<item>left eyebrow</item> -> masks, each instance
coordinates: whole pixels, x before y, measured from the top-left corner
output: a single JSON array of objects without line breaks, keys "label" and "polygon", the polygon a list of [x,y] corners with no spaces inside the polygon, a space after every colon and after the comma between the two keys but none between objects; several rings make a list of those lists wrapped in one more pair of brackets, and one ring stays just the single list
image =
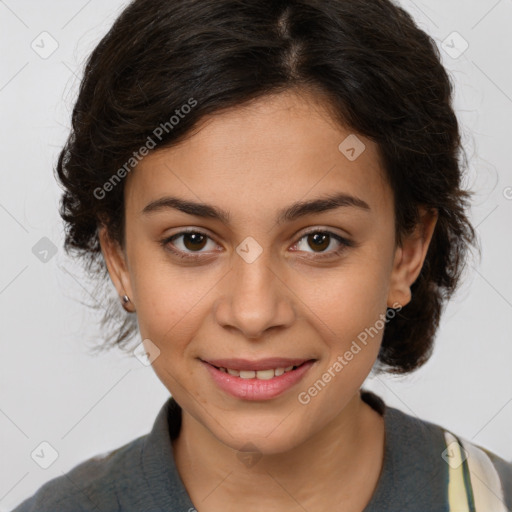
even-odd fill
[{"label": "left eyebrow", "polygon": [[[343,193],[337,193],[339,194],[329,195],[309,201],[300,201],[292,204],[278,212],[276,224],[281,224],[285,222],[291,222],[305,216],[312,214],[317,214],[343,207],[352,207],[367,211],[371,211],[369,205],[361,199],[354,196]],[[166,196],[151,202],[144,207],[141,214],[147,214],[165,209],[176,209],[190,215],[219,220],[225,224],[229,225],[231,217],[229,212],[208,204],[195,202],[172,196]]]},{"label": "left eyebrow", "polygon": [[371,211],[370,206],[363,200],[354,196],[342,193],[332,195],[328,195],[311,201],[299,201],[280,211],[277,218],[277,223],[281,224],[285,222],[291,222],[297,219],[310,214],[317,214],[343,207],[354,207],[369,212]]}]

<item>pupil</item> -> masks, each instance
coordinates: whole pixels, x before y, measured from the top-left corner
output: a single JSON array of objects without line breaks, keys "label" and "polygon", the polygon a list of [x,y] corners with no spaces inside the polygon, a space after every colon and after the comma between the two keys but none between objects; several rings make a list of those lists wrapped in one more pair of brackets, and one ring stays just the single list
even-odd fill
[{"label": "pupil", "polygon": [[329,239],[329,235],[324,234],[316,233],[310,236],[312,236],[313,237],[315,246],[318,248],[323,249],[327,248],[329,244],[328,240],[326,244],[325,241]]},{"label": "pupil", "polygon": [[[200,240],[206,238],[201,235],[202,234],[196,233],[189,233],[184,235],[184,244],[189,250],[200,249],[205,246],[204,245],[204,240]],[[190,244],[187,244],[187,241],[189,241],[192,240],[192,245],[193,246],[189,247]],[[197,245],[199,240],[199,242],[200,246]],[[202,244],[201,246],[201,242],[203,242]]]}]

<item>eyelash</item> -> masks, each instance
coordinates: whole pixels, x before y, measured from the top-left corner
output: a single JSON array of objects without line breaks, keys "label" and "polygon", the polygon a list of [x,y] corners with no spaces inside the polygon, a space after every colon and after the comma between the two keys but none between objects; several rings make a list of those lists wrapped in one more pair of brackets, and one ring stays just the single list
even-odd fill
[{"label": "eyelash", "polygon": [[[324,253],[318,253],[318,255],[312,257],[310,256],[306,257],[315,260],[321,260],[327,258],[333,259],[332,258],[340,255],[349,247],[354,247],[355,243],[328,230],[317,229],[304,233],[293,245],[297,244],[304,238],[310,235],[319,234],[325,234],[338,241],[341,245],[338,249]],[[208,234],[196,229],[182,231],[164,239],[160,243],[164,248],[180,258],[195,261],[206,257],[201,253],[188,253],[172,248],[172,241],[186,234],[198,234],[213,240]]]}]

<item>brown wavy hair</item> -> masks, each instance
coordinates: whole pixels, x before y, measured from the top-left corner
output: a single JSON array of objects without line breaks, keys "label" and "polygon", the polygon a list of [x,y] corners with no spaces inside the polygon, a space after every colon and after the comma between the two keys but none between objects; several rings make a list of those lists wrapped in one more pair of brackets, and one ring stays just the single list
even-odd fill
[{"label": "brown wavy hair", "polygon": [[90,306],[102,309],[103,343],[97,349],[126,346],[139,330],[134,315],[126,314],[112,290],[98,239],[98,227],[104,223],[111,238],[124,247],[124,214],[123,179],[101,199],[96,192],[147,142],[157,128],[193,97],[198,103],[161,137],[155,150],[170,147],[184,139],[203,116],[247,103],[251,100],[290,89],[311,90],[328,99],[329,105],[340,124],[376,142],[395,198],[396,243],[418,223],[418,205],[438,210],[438,220],[422,271],[412,286],[412,300],[386,325],[378,362],[387,373],[409,373],[424,364],[430,357],[443,306],[457,288],[471,245],[477,246],[476,235],[466,214],[470,193],[460,185],[467,162],[452,104],[453,87],[434,40],[417,26],[409,13],[388,0],[135,0],[129,3],[88,58],[73,111],[71,133],[59,156],[55,172],[64,189],[59,210],[65,225],[65,251],[79,256],[96,287],[95,295],[101,302]]}]

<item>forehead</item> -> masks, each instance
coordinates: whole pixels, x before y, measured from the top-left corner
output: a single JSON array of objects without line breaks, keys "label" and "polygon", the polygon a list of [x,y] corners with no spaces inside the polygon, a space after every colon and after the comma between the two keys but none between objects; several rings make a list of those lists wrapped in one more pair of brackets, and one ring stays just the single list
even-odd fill
[{"label": "forehead", "polygon": [[365,137],[354,133],[333,120],[321,99],[310,94],[289,92],[263,97],[248,104],[203,117],[186,139],[173,147],[157,150],[144,158],[128,176],[125,191],[127,208],[139,214],[148,203],[167,194],[218,205],[224,210],[236,212],[242,217],[280,210],[282,206],[296,201],[312,199],[328,193],[339,192],[359,197],[378,211],[389,207],[391,193],[382,169],[377,145]]}]

